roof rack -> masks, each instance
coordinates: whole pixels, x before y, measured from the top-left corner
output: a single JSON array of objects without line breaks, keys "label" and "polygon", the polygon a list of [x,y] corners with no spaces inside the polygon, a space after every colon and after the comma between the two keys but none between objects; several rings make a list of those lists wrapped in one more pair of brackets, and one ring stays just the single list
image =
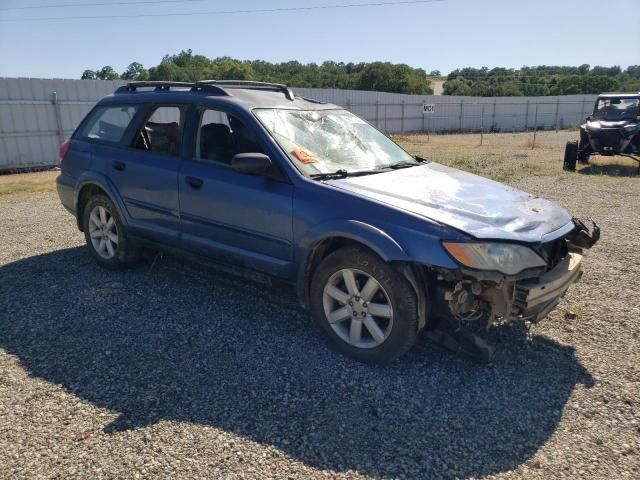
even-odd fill
[{"label": "roof rack", "polygon": [[191,91],[203,91],[207,90],[220,95],[230,95],[221,88],[214,85],[201,85],[197,82],[185,82],[163,81],[140,81],[138,82],[130,82],[126,85],[118,88],[115,92],[116,94],[123,93],[135,93],[138,88],[153,87],[155,92],[167,92],[171,90],[171,88],[187,88]]},{"label": "roof rack", "polygon": [[603,92],[598,95],[600,96],[635,96],[640,95],[640,92]]},{"label": "roof rack", "polygon": [[185,82],[163,81],[139,81],[137,82],[130,82],[126,85],[118,88],[115,93],[125,93],[136,92],[138,88],[151,87],[155,87],[155,91],[169,91],[171,87],[175,87],[190,88],[194,86],[194,83]]},{"label": "roof rack", "polygon": [[191,82],[159,81],[144,81],[130,82],[126,85],[118,88],[114,93],[132,93],[136,92],[138,88],[153,87],[155,91],[159,92],[168,91],[172,88],[189,88],[193,91],[207,91],[218,94],[229,96],[230,94],[224,90],[224,87],[233,88],[250,88],[264,90],[270,90],[282,92],[288,99],[293,101],[295,97],[289,87],[283,84],[241,80],[201,80],[203,81]]},{"label": "roof rack", "polygon": [[264,82],[245,80],[204,80],[197,82],[197,84],[208,85],[213,85],[221,87],[252,88],[278,91],[283,92],[286,98],[293,101],[295,97],[292,91],[287,85],[283,84]]},{"label": "roof rack", "polygon": [[328,103],[317,99],[316,99],[305,97],[299,97],[297,98],[301,98],[304,100],[311,103],[320,104],[326,104]]}]

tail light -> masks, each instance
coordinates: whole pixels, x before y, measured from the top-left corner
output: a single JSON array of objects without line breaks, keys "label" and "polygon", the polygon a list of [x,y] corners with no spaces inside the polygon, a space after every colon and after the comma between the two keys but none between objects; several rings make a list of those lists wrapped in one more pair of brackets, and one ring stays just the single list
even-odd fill
[{"label": "tail light", "polygon": [[59,157],[60,161],[64,160],[65,157],[69,149],[70,145],[70,139],[68,139],[60,146],[59,153]]}]

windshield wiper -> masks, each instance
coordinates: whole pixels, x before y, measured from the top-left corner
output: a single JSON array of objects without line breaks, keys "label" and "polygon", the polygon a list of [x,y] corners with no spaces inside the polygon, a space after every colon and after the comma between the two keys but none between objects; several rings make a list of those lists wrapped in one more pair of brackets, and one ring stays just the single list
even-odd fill
[{"label": "windshield wiper", "polygon": [[405,160],[396,163],[384,166],[379,168],[380,170],[391,169],[395,170],[396,169],[407,168],[417,166],[424,163],[428,163],[428,160],[418,156],[416,156],[414,160],[415,161]]},{"label": "windshield wiper", "polygon": [[310,178],[317,180],[338,179],[342,178],[351,177],[363,176],[373,174],[383,173],[384,169],[361,170],[352,172],[350,172],[344,169],[340,169],[334,172],[324,173],[320,173],[310,174]]},{"label": "windshield wiper", "polygon": [[310,174],[310,178],[321,180],[340,178],[346,178],[349,174],[348,170],[340,169],[334,172],[324,173],[320,173]]},{"label": "windshield wiper", "polygon": [[402,161],[387,166],[382,168],[398,169],[405,168],[407,168],[417,166],[421,163],[410,161]]}]

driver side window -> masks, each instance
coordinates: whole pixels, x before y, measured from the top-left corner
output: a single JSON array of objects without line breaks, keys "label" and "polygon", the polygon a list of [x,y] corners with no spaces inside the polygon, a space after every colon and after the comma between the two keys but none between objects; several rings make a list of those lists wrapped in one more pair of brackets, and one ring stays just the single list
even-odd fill
[{"label": "driver side window", "polygon": [[195,155],[197,159],[227,165],[231,165],[234,155],[241,153],[264,153],[255,132],[236,117],[225,112],[211,109],[207,109],[202,114],[198,131]]}]

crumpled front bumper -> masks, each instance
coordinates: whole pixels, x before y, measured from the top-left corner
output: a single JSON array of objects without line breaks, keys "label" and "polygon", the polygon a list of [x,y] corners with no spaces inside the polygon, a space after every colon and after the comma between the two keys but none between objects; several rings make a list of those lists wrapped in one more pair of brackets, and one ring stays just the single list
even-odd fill
[{"label": "crumpled front bumper", "polygon": [[515,287],[512,316],[526,319],[533,322],[537,322],[546,316],[556,306],[572,284],[578,281],[582,275],[582,265],[583,255],[578,253],[569,253],[557,266],[540,277],[535,279],[517,282]]},{"label": "crumpled front bumper", "polygon": [[534,322],[540,321],[556,306],[572,284],[581,278],[584,253],[599,241],[601,229],[593,222],[584,222],[574,217],[572,230],[561,237],[550,240],[545,244],[537,246],[538,252],[547,263],[548,269],[535,269],[512,277],[493,272],[463,270],[461,277],[442,271],[439,278],[447,282],[434,297],[434,311],[445,312],[455,319],[468,321],[481,320],[488,326],[505,322],[522,320]]}]

